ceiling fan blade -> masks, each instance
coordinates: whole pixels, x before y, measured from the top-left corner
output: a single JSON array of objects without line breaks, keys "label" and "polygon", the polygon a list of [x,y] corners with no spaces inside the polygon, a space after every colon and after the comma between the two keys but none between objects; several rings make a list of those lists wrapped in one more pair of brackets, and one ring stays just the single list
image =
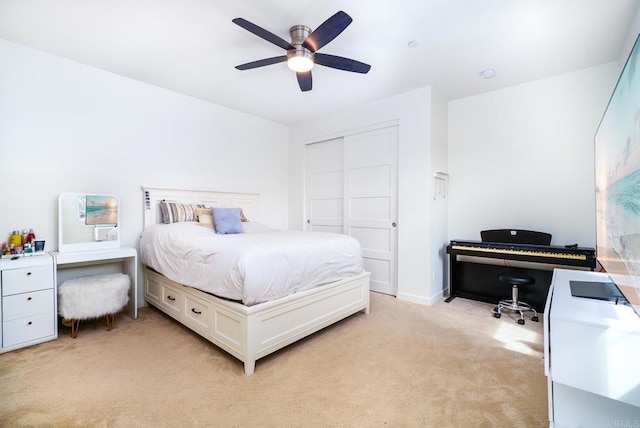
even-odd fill
[{"label": "ceiling fan blade", "polygon": [[351,59],[333,55],[317,53],[314,56],[314,62],[317,64],[341,70],[365,74],[370,70],[371,66],[367,64]]},{"label": "ceiling fan blade", "polygon": [[234,67],[239,70],[246,70],[266,66],[287,61],[287,55],[263,59],[243,64]]},{"label": "ceiling fan blade", "polygon": [[315,52],[330,42],[349,26],[353,20],[349,15],[342,11],[339,11],[329,18],[313,31],[304,42],[303,46],[312,51]]},{"label": "ceiling fan blade", "polygon": [[231,21],[233,22],[241,27],[263,39],[284,49],[287,50],[293,49],[292,45],[288,42],[276,35],[242,18],[236,18]]},{"label": "ceiling fan blade", "polygon": [[306,71],[308,72],[297,72],[296,74],[297,78],[301,91],[305,92],[306,91],[310,91],[312,88],[312,76],[311,71]]}]

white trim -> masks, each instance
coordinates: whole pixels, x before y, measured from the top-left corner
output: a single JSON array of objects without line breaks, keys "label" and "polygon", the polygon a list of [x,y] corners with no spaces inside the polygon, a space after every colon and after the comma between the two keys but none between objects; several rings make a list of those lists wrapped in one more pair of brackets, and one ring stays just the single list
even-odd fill
[{"label": "white trim", "polygon": [[237,207],[242,208],[245,215],[248,219],[255,221],[259,221],[259,195],[256,193],[243,193],[170,188],[166,188],[147,186],[143,186],[144,208],[143,227],[153,224],[161,223],[161,213],[159,209],[159,202],[163,201],[196,204],[202,204],[208,207],[214,206],[221,207]]},{"label": "white trim", "polygon": [[395,126],[399,126],[399,119],[395,119],[356,128],[333,132],[329,134],[324,135],[315,137],[306,141],[303,145],[307,145],[321,142],[338,138],[341,138],[367,132],[375,131],[381,129],[387,128]]},{"label": "white trim", "polygon": [[405,301],[422,305],[430,306],[441,300],[444,296],[443,292],[438,293],[437,295],[430,298],[425,298],[425,297],[407,293],[402,292],[398,292],[396,296],[397,300]]}]

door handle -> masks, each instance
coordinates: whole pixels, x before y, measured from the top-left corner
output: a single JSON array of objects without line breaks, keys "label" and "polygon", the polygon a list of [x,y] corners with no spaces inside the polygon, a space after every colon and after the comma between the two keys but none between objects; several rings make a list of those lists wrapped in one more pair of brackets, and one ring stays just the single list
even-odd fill
[{"label": "door handle", "polygon": [[393,222],[392,225],[392,227],[396,228],[395,227],[397,226],[395,222]]}]

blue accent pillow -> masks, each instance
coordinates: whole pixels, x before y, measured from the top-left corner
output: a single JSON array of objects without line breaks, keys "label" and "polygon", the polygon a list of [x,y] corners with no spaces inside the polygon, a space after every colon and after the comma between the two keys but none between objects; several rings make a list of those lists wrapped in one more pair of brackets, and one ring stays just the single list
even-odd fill
[{"label": "blue accent pillow", "polygon": [[211,207],[211,211],[213,216],[215,231],[218,234],[234,234],[243,233],[243,229],[240,214],[241,208],[227,208]]}]

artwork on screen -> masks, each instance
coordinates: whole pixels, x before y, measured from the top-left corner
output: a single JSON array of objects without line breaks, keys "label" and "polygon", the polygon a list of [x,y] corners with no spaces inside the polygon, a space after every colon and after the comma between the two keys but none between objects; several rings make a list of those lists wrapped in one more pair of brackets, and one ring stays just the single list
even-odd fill
[{"label": "artwork on screen", "polygon": [[95,195],[86,195],[85,212],[85,225],[106,226],[113,226],[117,225],[118,219],[118,201],[115,196]]},{"label": "artwork on screen", "polygon": [[640,68],[640,47],[637,39],[615,88],[595,136],[596,213],[597,225],[597,259],[612,280],[640,316]]}]

